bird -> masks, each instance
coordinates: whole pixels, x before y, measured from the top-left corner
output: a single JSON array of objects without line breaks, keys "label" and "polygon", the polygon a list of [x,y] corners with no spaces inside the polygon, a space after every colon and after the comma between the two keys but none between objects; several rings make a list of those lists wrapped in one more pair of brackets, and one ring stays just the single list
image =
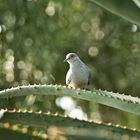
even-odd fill
[{"label": "bird", "polygon": [[68,53],[66,56],[65,60],[64,61],[64,62],[68,62],[69,64],[69,69],[66,75],[66,85],[70,88],[75,88],[73,89],[79,88],[83,89],[87,88],[87,87],[90,83],[91,75],[91,71],[89,67],[85,64],[84,63],[78,56],[76,53]]}]

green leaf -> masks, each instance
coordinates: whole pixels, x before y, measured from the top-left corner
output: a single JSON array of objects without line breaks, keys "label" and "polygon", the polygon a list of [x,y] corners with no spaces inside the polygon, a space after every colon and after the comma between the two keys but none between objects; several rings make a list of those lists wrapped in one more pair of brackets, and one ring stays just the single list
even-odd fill
[{"label": "green leaf", "polygon": [[132,23],[133,23],[140,26],[140,8],[138,8],[138,6],[131,0],[89,0],[104,8],[112,13],[125,19]]},{"label": "green leaf", "polygon": [[[132,130],[128,128],[124,128],[120,126],[116,125],[116,126],[109,124],[100,123],[96,123],[91,121],[87,121],[74,119],[67,117],[65,117],[61,115],[48,113],[43,113],[39,112],[34,113],[25,111],[24,112],[14,111],[6,111],[4,115],[1,120],[2,123],[7,122],[11,124],[18,124],[41,128],[45,129],[50,126],[55,126],[59,127],[62,131],[64,135],[73,136],[84,136],[84,137],[88,135],[88,137],[96,137],[100,138],[100,135],[98,135],[98,132],[102,132],[105,131],[109,133],[110,134],[109,132],[114,133],[118,133],[121,135],[125,134],[130,136],[134,136],[140,138],[140,132],[136,130]],[[74,129],[71,129],[71,127],[74,127]],[[95,132],[97,133],[93,133],[93,131]],[[105,135],[101,135],[102,137]]]},{"label": "green leaf", "polygon": [[58,85],[31,85],[27,86],[21,86],[13,88],[0,91],[0,98],[7,98],[16,96],[20,96],[32,94],[37,95],[48,95],[69,96],[85,100],[91,101],[102,104],[112,107],[129,112],[139,115],[140,115],[140,99],[137,97],[133,97],[129,95],[127,95],[116,93],[105,91],[99,90],[93,89],[95,90],[89,90],[75,89],[71,89],[64,86]]}]

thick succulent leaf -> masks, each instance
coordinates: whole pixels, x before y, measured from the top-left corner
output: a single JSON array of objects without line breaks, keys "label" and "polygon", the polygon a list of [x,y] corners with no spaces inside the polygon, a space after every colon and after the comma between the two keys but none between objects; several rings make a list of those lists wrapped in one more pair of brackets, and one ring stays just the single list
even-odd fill
[{"label": "thick succulent leaf", "polygon": [[[108,138],[112,138],[114,134],[118,133],[120,136],[125,134],[132,137],[133,136],[140,138],[140,132],[136,130],[134,130],[124,127],[122,127],[118,125],[113,125],[109,123],[108,124],[100,123],[102,122],[96,123],[92,121],[87,121],[70,118],[66,116],[64,116],[57,114],[47,113],[37,112],[35,113],[26,111],[22,112],[18,110],[14,110],[12,111],[6,111],[4,115],[1,120],[2,123],[9,122],[7,123],[14,124],[19,124],[29,126],[31,126],[35,128],[39,128],[46,129],[51,126],[57,126],[63,134],[69,137],[70,136],[82,137],[94,138],[96,138],[94,137],[102,139],[105,136],[103,132],[110,134],[110,137],[105,137]],[[100,134],[100,135],[97,134],[101,133]]]},{"label": "thick succulent leaf", "polygon": [[27,95],[31,94],[38,95],[48,95],[69,96],[77,98],[94,102],[102,104],[119,109],[125,111],[130,112],[135,114],[140,115],[140,98],[136,97],[133,97],[129,95],[127,95],[116,93],[100,90],[93,89],[93,90],[72,89],[59,85],[30,85],[28,86],[22,86],[4,90],[0,91],[0,98],[7,98],[11,97]]},{"label": "thick succulent leaf", "polygon": [[132,23],[140,26],[140,8],[131,0],[89,0],[104,8],[112,13],[117,15],[127,20]]}]

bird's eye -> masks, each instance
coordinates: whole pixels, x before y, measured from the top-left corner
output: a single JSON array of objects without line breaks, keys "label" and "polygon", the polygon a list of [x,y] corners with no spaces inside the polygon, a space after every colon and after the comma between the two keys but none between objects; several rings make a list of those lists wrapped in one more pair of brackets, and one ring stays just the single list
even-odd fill
[{"label": "bird's eye", "polygon": [[69,57],[73,58],[75,56],[73,54]]}]

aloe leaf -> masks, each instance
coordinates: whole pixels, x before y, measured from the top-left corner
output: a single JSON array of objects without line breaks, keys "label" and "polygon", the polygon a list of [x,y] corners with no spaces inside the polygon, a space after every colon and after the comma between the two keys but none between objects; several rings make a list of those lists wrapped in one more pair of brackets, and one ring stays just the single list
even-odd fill
[{"label": "aloe leaf", "polygon": [[[111,132],[113,133],[126,134],[130,136],[134,136],[140,138],[140,132],[136,130],[132,130],[128,128],[124,127],[124,128],[120,126],[116,125],[116,126],[109,124],[100,123],[96,123],[91,121],[87,121],[74,119],[60,115],[56,114],[36,112],[36,113],[26,111],[22,112],[18,111],[13,110],[15,111],[6,111],[4,115],[1,120],[1,123],[3,123],[7,122],[11,124],[18,124],[30,126],[35,127],[43,128],[45,129],[50,126],[57,126],[61,128],[62,128],[64,134],[69,135],[76,135],[74,132],[78,134],[79,137],[80,135],[80,129],[84,131],[82,132],[86,132],[85,129],[87,129],[87,132],[88,136],[94,137],[97,136],[98,132],[96,135],[93,133],[93,129],[95,133],[95,131],[102,131],[102,130]],[[73,132],[69,129],[68,128],[70,127],[74,127],[74,131]],[[92,131],[92,133],[90,133],[90,128]],[[79,129],[79,133],[78,131]],[[72,133],[69,133],[70,132]]]},{"label": "aloe leaf", "polygon": [[126,20],[128,20],[130,22],[140,26],[140,8],[131,0],[89,0],[91,1],[102,7],[107,10],[114,14],[123,18]]},{"label": "aloe leaf", "polygon": [[0,98],[7,98],[16,96],[20,96],[32,94],[37,95],[48,95],[69,96],[85,100],[91,101],[102,104],[119,109],[125,111],[130,112],[135,114],[140,115],[140,99],[137,97],[133,97],[129,95],[127,95],[116,93],[100,90],[93,89],[93,90],[72,89],[59,85],[30,85],[28,86],[21,86],[13,88],[0,91]]}]

